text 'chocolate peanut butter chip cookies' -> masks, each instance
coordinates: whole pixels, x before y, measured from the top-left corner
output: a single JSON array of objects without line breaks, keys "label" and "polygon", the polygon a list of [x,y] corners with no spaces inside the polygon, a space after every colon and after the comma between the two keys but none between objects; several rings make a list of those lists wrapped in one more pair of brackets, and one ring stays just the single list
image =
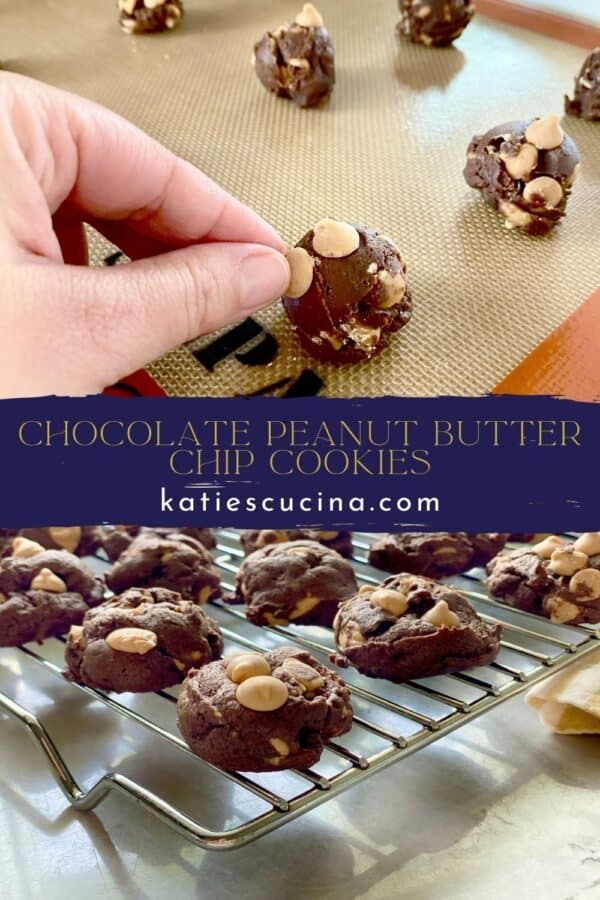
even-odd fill
[{"label": "text 'chocolate peanut butter chip cookies'", "polygon": [[242,561],[236,580],[236,601],[246,603],[246,613],[249,620],[260,625],[309,624],[331,626],[340,603],[352,596],[358,588],[352,565],[334,550],[308,539],[288,542],[270,544],[253,552]]},{"label": "text 'chocolate peanut butter chip cookies'", "polygon": [[507,229],[520,229],[531,235],[546,235],[565,217],[567,202],[579,170],[580,156],[574,143],[561,126],[558,115],[526,121],[515,121],[492,128],[482,136],[474,136],[468,148],[464,177],[469,186],[480,191],[486,202],[503,215]]},{"label": "text 'chocolate peanut butter chip cookies'", "polygon": [[139,589],[133,588],[86,613],[81,625],[71,626],[65,650],[68,679],[96,689],[117,692],[141,692],[158,691],[181,682],[188,671],[221,657],[223,643],[218,625],[197,604],[182,599],[178,593],[162,588]]},{"label": "text 'chocolate peanut butter chip cookies'", "polygon": [[243,651],[189,673],[182,686],[177,703],[178,727],[193,752],[208,762],[229,771],[274,771],[291,768],[306,769],[319,761],[326,741],[350,731],[352,720],[352,709],[348,689],[338,675],[323,666],[305,651],[290,647],[282,647],[263,654]]},{"label": "text 'chocolate peanut butter chip cookies'", "polygon": [[311,4],[305,4],[292,23],[281,26],[274,32],[267,32],[254,47],[253,62],[256,74],[263,86],[271,93],[291,100],[301,108],[315,107],[323,104],[330,98],[335,82],[334,49],[330,36],[317,9]]},{"label": "text 'chocolate peanut butter chip cookies'", "polygon": [[521,548],[495,557],[488,565],[487,587],[491,594],[517,609],[547,617],[557,624],[600,624],[600,531],[581,534],[574,542],[567,542],[555,535],[551,535],[533,546]]},{"label": "text 'chocolate peanut butter chip cookies'", "polygon": [[13,554],[0,562],[0,646],[15,646],[32,641],[41,642],[48,638],[66,633],[72,625],[81,623],[88,608],[101,603],[104,598],[104,585],[77,556],[63,550],[47,550],[39,544],[19,535],[13,542]]},{"label": "text 'chocolate peanut butter chip cookies'", "polygon": [[358,594],[340,606],[334,622],[334,628],[337,652],[333,659],[338,665],[354,667],[363,674],[398,682],[459,671],[475,666],[487,664],[495,659],[500,649],[501,626],[484,623],[469,602],[457,591],[428,579],[409,575],[390,577],[378,587],[362,586]]},{"label": "text 'chocolate peanut butter chip cookies'", "polygon": [[420,43],[428,47],[444,47],[449,45],[461,35],[471,20],[475,12],[475,5],[468,0],[399,0],[398,4],[401,16],[396,29],[397,35],[408,39],[414,43]]},{"label": "text 'chocolate peanut butter chip cookies'", "polygon": [[138,35],[148,33],[154,33],[172,30],[179,25],[184,13],[183,0],[118,0],[119,14],[119,23],[125,33]]},{"label": "text 'chocolate peanut butter chip cookies'", "polygon": [[284,308],[301,345],[316,359],[337,363],[354,363],[367,360],[378,354],[387,346],[392,335],[406,325],[412,313],[411,297],[406,284],[406,264],[394,242],[372,228],[324,218],[310,230],[287,255],[292,278],[283,301]]}]

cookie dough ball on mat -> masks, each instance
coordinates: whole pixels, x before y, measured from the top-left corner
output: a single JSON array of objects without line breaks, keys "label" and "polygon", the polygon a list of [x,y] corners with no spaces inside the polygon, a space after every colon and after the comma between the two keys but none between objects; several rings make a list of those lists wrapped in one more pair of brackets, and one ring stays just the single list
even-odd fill
[{"label": "cookie dough ball on mat", "polygon": [[501,626],[484,623],[469,602],[459,593],[432,580],[410,575],[401,575],[387,579],[378,587],[363,586],[356,596],[342,604],[334,622],[334,628],[337,650],[334,660],[340,666],[352,666],[364,674],[397,682],[454,672],[489,663],[495,659],[500,649]]},{"label": "cookie dough ball on mat", "polygon": [[213,661],[221,656],[223,644],[218,624],[206,615],[199,605],[182,599],[178,593],[162,588],[139,589],[133,588],[88,612],[80,625],[71,626],[65,651],[67,674],[70,680],[99,690],[119,692],[136,692],[157,691],[181,682],[188,671]]},{"label": "cookie dough ball on mat", "polygon": [[262,530],[250,530],[242,531],[240,535],[240,541],[246,554],[271,544],[304,539],[316,541],[335,550],[345,557],[351,557],[353,552],[352,539],[352,533],[348,531],[319,531],[311,529],[277,530],[269,529]]},{"label": "cookie dough ball on mat", "polygon": [[399,0],[400,20],[396,28],[397,34],[415,43],[420,43],[428,47],[442,47],[447,46],[460,37],[475,13],[475,5],[468,0]]},{"label": "cookie dough ball on mat", "polygon": [[198,541],[187,535],[175,533],[165,537],[142,533],[132,541],[128,548],[123,552],[106,575],[106,582],[113,592],[119,594],[131,587],[162,587],[178,592],[185,599],[201,603],[221,596],[220,579],[210,552]]},{"label": "cookie dough ball on mat", "polygon": [[155,33],[174,29],[180,22],[184,13],[183,0],[118,0],[119,14],[119,22],[124,32],[131,34]]},{"label": "cookie dough ball on mat", "polygon": [[324,218],[310,230],[287,255],[292,275],[290,285],[283,299],[284,309],[301,344],[315,359],[337,363],[353,363],[368,360],[382,351],[388,344],[392,335],[406,325],[412,313],[412,302],[406,283],[406,266],[400,252],[391,239],[370,228]]},{"label": "cookie dough ball on mat", "polygon": [[565,96],[565,110],[569,115],[578,116],[589,121],[600,120],[600,48],[596,48],[587,57],[575,82],[574,96],[572,100]]},{"label": "cookie dough ball on mat", "polygon": [[291,647],[282,647],[262,655],[244,652],[190,672],[181,689],[177,705],[179,729],[193,752],[207,761],[226,770],[239,771],[275,771],[288,768],[305,769],[317,763],[327,741],[351,730],[352,711],[348,689],[338,675],[326,668],[305,651]]},{"label": "cookie dough ball on mat", "polygon": [[0,646],[15,646],[32,641],[41,642],[47,638],[65,634],[72,624],[80,624],[88,608],[101,603],[104,598],[105,589],[102,581],[94,575],[80,559],[67,551],[47,550],[40,545],[23,537],[15,537],[13,555],[0,561]]},{"label": "cookie dough ball on mat", "polygon": [[531,235],[546,235],[565,217],[567,202],[579,170],[580,157],[574,142],[565,133],[556,115],[543,118],[505,123],[473,138],[468,148],[464,177],[469,186],[480,191],[485,201],[503,216],[506,229],[521,229]]},{"label": "cookie dough ball on mat", "polygon": [[290,99],[300,107],[305,108],[320,105],[327,101],[335,85],[334,50],[331,39],[320,14],[312,4],[306,4],[291,24],[282,25],[276,32],[267,32],[255,46],[253,59],[256,75],[267,90],[277,96]]},{"label": "cookie dough ball on mat", "polygon": [[309,539],[283,543],[275,543],[255,551],[245,558],[240,567],[236,580],[236,601],[246,603],[247,618],[258,625],[281,625],[294,624],[331,626],[340,603],[355,593],[358,588],[352,565],[335,551]]}]

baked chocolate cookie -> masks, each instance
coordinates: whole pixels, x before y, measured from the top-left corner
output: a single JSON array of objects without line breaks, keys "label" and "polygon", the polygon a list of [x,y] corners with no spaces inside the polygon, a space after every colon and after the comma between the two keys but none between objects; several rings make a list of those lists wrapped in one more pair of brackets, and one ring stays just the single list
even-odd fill
[{"label": "baked chocolate cookie", "polygon": [[167,537],[173,534],[181,534],[190,536],[200,542],[209,550],[216,548],[216,538],[212,529],[190,526],[172,527],[134,526],[118,525],[105,529],[103,540],[103,549],[111,561],[115,561],[129,546],[134,538],[141,534],[149,533],[163,537]]},{"label": "baked chocolate cookie", "polygon": [[284,308],[301,345],[316,359],[337,363],[354,363],[367,360],[381,352],[388,344],[392,335],[406,325],[412,313],[412,300],[406,284],[406,265],[398,249],[391,239],[380,234],[373,228],[324,219],[307,232],[288,255],[291,273],[291,282],[282,300]]},{"label": "baked chocolate cookie", "polygon": [[24,537],[39,544],[48,549],[62,549],[79,556],[94,555],[103,543],[105,529],[101,526],[47,526],[49,527],[27,528],[20,529],[19,534]]},{"label": "baked chocolate cookie", "polygon": [[401,16],[396,29],[398,36],[406,38],[415,43],[420,43],[428,47],[444,47],[449,45],[461,35],[470,22],[475,12],[475,5],[468,0],[397,0]]},{"label": "baked chocolate cookie", "polygon": [[155,33],[174,29],[180,22],[184,13],[183,0],[118,0],[119,14],[119,23],[124,31],[129,34]]},{"label": "baked chocolate cookie", "polygon": [[535,533],[509,533],[507,540],[512,542],[525,543],[529,543],[535,537]]},{"label": "baked chocolate cookie", "polygon": [[593,50],[586,58],[576,79],[573,100],[565,95],[565,110],[567,114],[580,117],[587,120],[600,120],[600,47]]},{"label": "baked chocolate cookie", "polygon": [[120,556],[106,575],[106,583],[114,593],[119,594],[131,587],[162,587],[180,593],[183,598],[202,604],[221,595],[220,580],[210,552],[198,541],[188,535],[176,533],[163,537],[150,533],[138,535]]},{"label": "baked chocolate cookie", "polygon": [[137,589],[133,588],[87,612],[81,625],[71,626],[65,651],[68,679],[103,691],[126,692],[158,691],[181,682],[190,668],[197,668],[221,657],[223,643],[218,625],[195,603],[182,599],[178,593],[162,588]]},{"label": "baked chocolate cookie", "polygon": [[293,23],[284,25],[274,32],[267,32],[254,47],[253,63],[256,74],[262,85],[271,93],[291,100],[301,108],[313,107],[325,103],[332,93],[335,82],[334,49],[329,33],[324,26],[322,17],[312,4],[305,4]]},{"label": "baked chocolate cookie", "polygon": [[374,542],[369,551],[368,558],[369,563],[377,568],[394,573],[411,573],[433,578],[438,578],[463,572],[477,565],[483,565],[503,548],[506,542],[507,535],[498,533],[484,533],[470,534],[462,532],[456,533],[437,532],[427,533],[415,533],[406,532],[388,534]]},{"label": "baked chocolate cookie", "polygon": [[246,555],[271,544],[299,540],[306,540],[315,541],[337,551],[341,555],[348,558],[352,556],[353,551],[352,540],[352,533],[348,531],[319,531],[311,529],[277,530],[266,529],[262,530],[248,530],[240,532],[240,541]]},{"label": "baked chocolate cookie", "polygon": [[555,535],[546,538],[533,546],[520,548],[498,556],[489,562],[487,586],[491,595],[518,609],[547,617],[558,624],[600,623],[600,532],[583,533],[573,542],[568,542]]},{"label": "baked chocolate cookie", "polygon": [[469,186],[480,191],[486,202],[503,215],[506,227],[522,229],[531,235],[544,235],[550,232],[565,215],[568,198],[577,175],[580,162],[579,154],[574,143],[561,127],[558,115],[544,118],[506,123],[491,129],[483,135],[474,136],[468,148],[464,177]]},{"label": "baked chocolate cookie", "polygon": [[352,666],[364,674],[397,682],[463,670],[475,666],[484,665],[494,660],[500,649],[501,626],[484,623],[471,605],[460,593],[432,580],[410,575],[388,577],[379,587],[363,586],[358,594],[341,605],[334,621],[334,628],[337,651],[332,660],[342,666]]},{"label": "baked chocolate cookie", "polygon": [[281,625],[294,624],[331,626],[340,603],[354,594],[358,588],[352,565],[335,551],[314,541],[297,540],[291,542],[271,544],[253,552],[243,560],[236,578],[236,601],[245,603],[247,618],[257,625]]},{"label": "baked chocolate cookie", "polygon": [[12,556],[0,560],[0,647],[15,646],[32,641],[42,642],[46,638],[63,634],[73,625],[81,622],[88,608],[98,605],[104,599],[104,586],[78,557],[63,550],[47,550],[40,545],[22,537],[16,537]]},{"label": "baked chocolate cookie", "polygon": [[13,540],[20,532],[16,529],[10,529],[2,528],[0,531],[0,557],[8,556],[12,554],[13,548]]},{"label": "baked chocolate cookie", "polygon": [[352,721],[352,709],[348,690],[339,676],[322,665],[305,651],[292,647],[282,647],[263,654],[243,652],[190,672],[183,683],[177,705],[179,729],[193,752],[212,764],[231,771],[274,771],[291,768],[305,769],[317,763],[327,741],[350,730]]}]

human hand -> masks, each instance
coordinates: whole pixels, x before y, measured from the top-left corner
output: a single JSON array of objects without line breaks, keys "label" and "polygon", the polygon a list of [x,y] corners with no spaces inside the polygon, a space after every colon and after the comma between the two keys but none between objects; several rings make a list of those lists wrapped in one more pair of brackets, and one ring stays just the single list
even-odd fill
[{"label": "human hand", "polygon": [[[0,74],[0,397],[95,393],[177,345],[242,318],[280,297],[290,278],[282,240],[268,224],[197,170],[123,119],[93,103],[12,73]],[[90,223],[132,259],[131,263],[110,268],[88,267],[84,222]]]}]

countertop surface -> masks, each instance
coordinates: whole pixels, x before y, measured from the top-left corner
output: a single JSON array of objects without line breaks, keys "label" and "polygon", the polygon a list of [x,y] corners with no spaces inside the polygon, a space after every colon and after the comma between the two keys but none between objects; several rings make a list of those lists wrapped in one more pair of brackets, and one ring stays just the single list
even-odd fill
[{"label": "countertop surface", "polygon": [[[587,737],[558,737],[548,733],[519,695],[453,733],[277,831],[240,850],[223,853],[199,850],[120,797],[110,796],[92,813],[73,812],[57,789],[34,744],[17,722],[0,715],[0,896],[5,900],[34,900],[179,898],[328,898],[399,898],[461,900],[486,897],[495,900],[574,900],[600,897],[600,739]],[[79,747],[71,761],[84,785],[94,781],[96,761],[105,754],[108,763],[125,762],[136,741],[149,770],[168,780],[172,764],[163,759],[156,740],[128,722],[120,725],[116,737],[106,710],[84,696],[76,700],[67,717],[56,693],[73,688],[49,686],[47,673],[31,676],[9,657],[1,668],[1,687],[37,711],[61,747]]]}]

